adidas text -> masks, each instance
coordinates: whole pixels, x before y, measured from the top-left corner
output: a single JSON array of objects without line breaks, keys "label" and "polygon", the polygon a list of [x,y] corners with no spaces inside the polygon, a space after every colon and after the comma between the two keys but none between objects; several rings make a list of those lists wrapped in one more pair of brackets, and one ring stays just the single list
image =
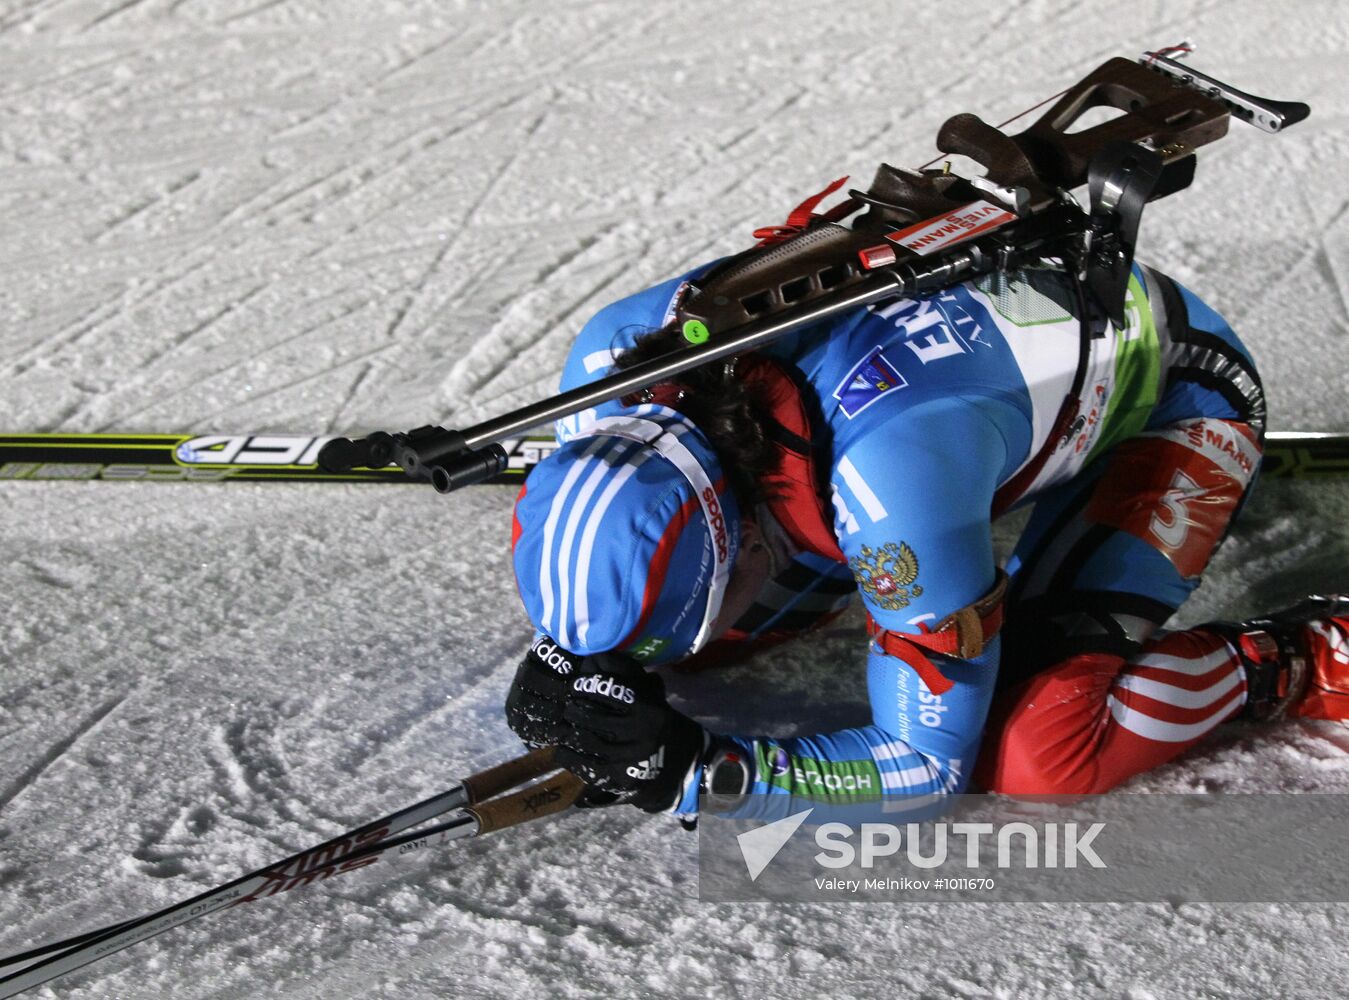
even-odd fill
[{"label": "adidas text", "polygon": [[612,677],[596,675],[589,675],[574,682],[573,687],[574,691],[604,696],[630,705],[635,702],[635,695],[632,689],[616,682]]}]

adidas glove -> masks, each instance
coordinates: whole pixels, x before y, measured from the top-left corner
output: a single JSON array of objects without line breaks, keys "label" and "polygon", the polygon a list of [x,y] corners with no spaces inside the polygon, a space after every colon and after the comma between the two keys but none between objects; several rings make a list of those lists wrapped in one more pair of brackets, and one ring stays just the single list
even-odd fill
[{"label": "adidas glove", "polygon": [[567,731],[558,737],[557,762],[594,787],[650,812],[668,811],[682,799],[686,783],[695,774],[708,742],[702,726],[668,706],[663,679],[621,654],[605,653],[586,657],[573,675],[563,716]]},{"label": "adidas glove", "polygon": [[508,724],[514,733],[531,749],[555,744],[572,731],[562,716],[569,696],[571,681],[583,659],[563,649],[547,635],[540,633],[534,640],[519,666],[506,700],[505,710]]}]

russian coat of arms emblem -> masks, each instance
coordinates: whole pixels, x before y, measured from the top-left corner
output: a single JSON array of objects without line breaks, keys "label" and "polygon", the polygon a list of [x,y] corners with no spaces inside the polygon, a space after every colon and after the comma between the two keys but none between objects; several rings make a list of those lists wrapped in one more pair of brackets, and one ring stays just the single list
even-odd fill
[{"label": "russian coat of arms emblem", "polygon": [[923,588],[915,583],[919,573],[919,562],[913,550],[905,543],[888,542],[877,551],[864,544],[859,554],[849,559],[849,565],[861,589],[883,609],[896,610],[907,607],[912,599],[922,596]]}]

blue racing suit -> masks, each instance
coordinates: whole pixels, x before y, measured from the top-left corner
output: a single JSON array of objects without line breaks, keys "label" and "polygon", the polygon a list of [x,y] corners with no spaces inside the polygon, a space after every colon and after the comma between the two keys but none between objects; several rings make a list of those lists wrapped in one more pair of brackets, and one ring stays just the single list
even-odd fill
[{"label": "blue racing suit", "polygon": [[[1159,626],[1198,584],[1198,575],[1183,576],[1167,555],[1133,534],[1117,530],[1061,568],[1048,540],[1057,521],[1119,442],[1186,418],[1205,416],[1263,422],[1263,404],[1251,359],[1225,322],[1194,295],[1149,268],[1134,266],[1123,328],[1084,326],[1082,301],[1072,277],[1047,264],[961,284],[921,298],[896,299],[834,317],[772,343],[763,352],[790,369],[808,394],[817,462],[828,470],[835,536],[847,564],[796,553],[790,590],[803,607],[832,611],[855,587],[878,628],[913,634],[978,600],[994,586],[996,575],[991,528],[995,498],[1017,504],[1042,499],[1008,569],[1016,582],[1028,559],[1056,567],[1060,585],[1119,596],[1118,621],[1144,619],[1148,628]],[[808,737],[778,740],[729,734],[753,766],[752,791],[817,799],[896,793],[925,796],[965,790],[997,684],[1003,641],[995,637],[974,658],[939,657],[940,672],[953,686],[936,695],[911,667],[871,642],[867,672],[872,724]],[[702,268],[603,308],[583,329],[570,354],[560,386],[565,390],[605,375],[614,353],[667,322],[684,281],[703,272]],[[775,603],[753,609],[747,631],[800,615],[778,580]],[[596,414],[589,412],[559,423],[563,437]],[[678,810],[696,811],[695,782]],[[1065,429],[1060,418],[1069,397],[1076,419]]]}]

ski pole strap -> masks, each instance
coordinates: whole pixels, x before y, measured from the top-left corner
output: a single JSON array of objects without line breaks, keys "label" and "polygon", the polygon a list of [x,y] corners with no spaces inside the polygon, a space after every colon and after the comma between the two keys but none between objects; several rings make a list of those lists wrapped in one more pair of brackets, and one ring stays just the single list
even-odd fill
[{"label": "ski pole strap", "polygon": [[[545,780],[512,793],[471,807],[466,810],[477,822],[479,835],[495,832],[524,822],[561,812],[573,805],[585,787],[583,780],[568,772],[562,771]],[[553,748],[547,748],[550,759]]]},{"label": "ski pole strap", "polygon": [[980,654],[1001,629],[1004,616],[1004,601],[1009,577],[999,569],[994,586],[986,595],[970,605],[948,615],[931,629],[924,623],[919,625],[920,633],[905,633],[881,628],[868,611],[867,620],[867,634],[881,651],[906,663],[915,671],[932,694],[941,695],[953,688],[953,682],[943,675],[927,654],[969,659]]},{"label": "ski pole strap", "polygon": [[527,781],[555,770],[553,759],[554,747],[543,747],[462,779],[461,784],[467,794],[468,804],[474,805],[513,789]]}]

